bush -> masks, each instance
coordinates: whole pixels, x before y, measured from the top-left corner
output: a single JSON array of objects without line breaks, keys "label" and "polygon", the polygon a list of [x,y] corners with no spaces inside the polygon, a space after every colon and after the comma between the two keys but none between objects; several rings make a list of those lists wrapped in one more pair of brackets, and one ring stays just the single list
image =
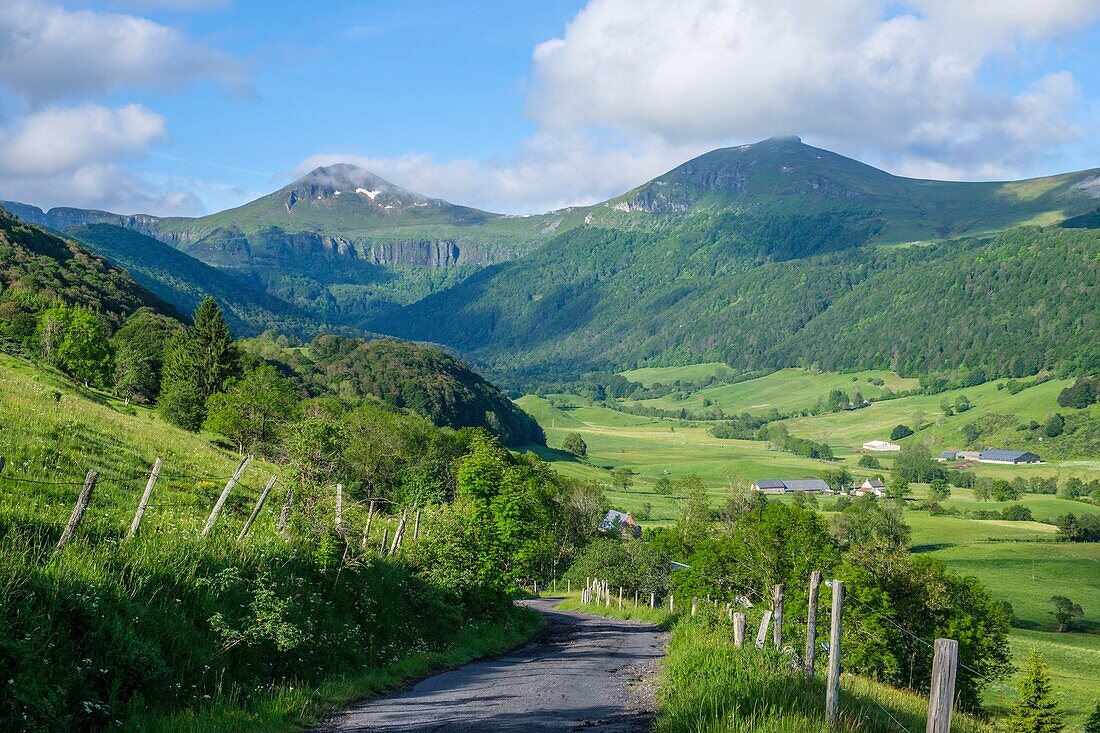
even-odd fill
[{"label": "bush", "polygon": [[914,434],[914,431],[908,426],[903,424],[899,424],[891,431],[890,438],[892,440],[899,440]]},{"label": "bush", "polygon": [[623,587],[625,593],[656,594],[659,599],[668,594],[669,584],[668,558],[647,543],[639,541],[626,541],[608,538],[593,541],[564,575],[577,587],[582,587],[587,578],[597,578],[608,583],[613,588]]}]

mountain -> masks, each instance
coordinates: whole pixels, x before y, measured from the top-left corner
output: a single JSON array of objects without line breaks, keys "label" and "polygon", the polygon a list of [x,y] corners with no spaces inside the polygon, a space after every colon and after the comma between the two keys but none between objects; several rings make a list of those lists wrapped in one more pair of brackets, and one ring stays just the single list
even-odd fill
[{"label": "mountain", "polygon": [[339,164],[315,169],[292,184],[240,207],[199,218],[159,218],[145,215],[123,216],[104,212],[54,208],[47,212],[21,204],[0,201],[1,206],[27,219],[58,230],[89,224],[109,224],[133,229],[168,244],[208,264],[243,276],[276,296],[326,322],[359,327],[396,305],[406,304],[460,281],[483,266],[521,256],[560,231],[581,224],[584,217],[573,209],[535,217],[517,217],[486,212],[407,191],[357,166]]},{"label": "mountain", "polygon": [[[1078,297],[1066,302],[1065,292],[1092,295],[1094,229],[1100,197],[1100,169],[1013,182],[943,182],[900,177],[789,137],[712,151],[604,203],[528,217],[506,216],[464,207],[402,189],[360,168],[343,164],[316,169],[292,184],[241,207],[196,219],[116,215],[67,209],[38,213],[47,225],[110,224],[147,233],[290,304],[320,322],[446,345],[467,355],[512,386],[643,364],[718,359],[742,369],[817,362],[841,366],[892,366],[910,371],[980,366],[1007,375],[1036,363],[1090,363],[1089,348],[1067,356],[1065,346],[1082,343],[1069,326],[1089,321]],[[936,303],[904,307],[890,298],[922,298],[928,276],[955,283]],[[1065,341],[1023,358],[1003,334],[1037,346],[1056,333]],[[974,298],[963,273],[972,273],[1005,298]],[[1029,255],[1017,268],[1004,243],[1017,243]],[[943,319],[938,342],[927,319]],[[1053,324],[1037,339],[1029,328],[1042,328],[1046,318]],[[907,314],[905,321],[890,321],[891,309]],[[995,336],[985,331],[1000,323],[1010,324]]]},{"label": "mountain", "polygon": [[61,238],[0,210],[0,333],[24,343],[34,336],[37,312],[61,302],[70,305],[87,307],[100,313],[116,329],[129,315],[141,308],[149,308],[166,315],[177,316],[173,308],[133,280],[126,271],[89,252],[72,241]]},{"label": "mountain", "polygon": [[137,282],[182,313],[191,314],[206,296],[214,297],[221,306],[234,333],[239,336],[253,336],[269,328],[275,328],[301,335],[313,335],[322,329],[322,324],[311,316],[271,295],[262,289],[229,273],[206,264],[162,242],[135,231],[110,224],[97,223],[72,227],[66,233],[87,248],[128,271]]},{"label": "mountain", "polygon": [[1100,370],[1100,356],[1084,336],[1098,326],[1095,302],[1100,232],[1019,225],[1057,222],[1095,209],[1100,195],[1100,170],[1013,183],[954,183],[904,179],[786,138],[706,154],[620,197],[589,209],[584,227],[575,228],[521,259],[488,267],[458,285],[399,310],[371,325],[400,337],[442,342],[469,356],[508,387],[569,378],[589,370],[617,370],[641,365],[720,361],[745,369],[817,364],[825,368],[892,367],[907,373],[980,366],[993,375],[1016,375],[1059,364],[1075,370]]}]

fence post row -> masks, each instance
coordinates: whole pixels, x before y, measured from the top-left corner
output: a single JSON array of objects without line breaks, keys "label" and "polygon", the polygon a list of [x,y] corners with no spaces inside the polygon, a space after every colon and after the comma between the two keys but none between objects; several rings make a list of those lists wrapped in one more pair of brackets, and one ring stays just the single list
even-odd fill
[{"label": "fence post row", "polygon": [[926,727],[926,733],[950,733],[953,701],[958,660],[958,641],[938,637],[935,642],[928,717]]},{"label": "fence post row", "polygon": [[243,540],[249,532],[251,527],[265,504],[272,489],[277,480],[277,476],[271,476],[257,501],[256,505],[253,510],[242,529],[237,538],[238,541]]},{"label": "fence post row", "polygon": [[245,456],[238,467],[228,481],[216,502],[208,519],[201,533],[201,537],[206,537],[209,533],[214,525],[232,489],[237,483],[251,459],[251,456]]},{"label": "fence post row", "polygon": [[58,542],[57,549],[61,549],[70,541],[86,510],[89,503],[99,475],[97,471],[91,469],[87,474],[81,490],[69,520]]},{"label": "fence post row", "polygon": [[125,539],[129,539],[135,536],[139,528],[156,483],[163,464],[162,458],[158,456],[155,461],[131,524]]},{"label": "fence post row", "polygon": [[806,640],[806,648],[804,662],[807,677],[812,677],[814,672],[816,649],[816,625],[819,589],[821,578],[820,571],[815,570],[811,572],[808,605]]},{"label": "fence post row", "polygon": [[835,724],[838,716],[839,702],[839,682],[841,667],[841,652],[842,618],[845,590],[843,581],[832,580],[832,603],[829,648],[825,714],[828,724]]}]

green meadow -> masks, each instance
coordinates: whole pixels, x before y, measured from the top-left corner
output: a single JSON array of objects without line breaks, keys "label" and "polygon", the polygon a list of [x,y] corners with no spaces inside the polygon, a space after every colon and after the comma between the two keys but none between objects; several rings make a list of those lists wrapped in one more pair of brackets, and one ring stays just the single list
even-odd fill
[{"label": "green meadow", "polygon": [[[674,479],[694,473],[702,478],[714,507],[723,504],[731,486],[744,486],[759,478],[797,478],[821,475],[843,465],[860,479],[891,470],[892,454],[874,454],[883,467],[873,470],[856,466],[865,441],[887,438],[896,424],[926,426],[907,440],[921,440],[935,451],[965,447],[959,429],[974,421],[989,427],[981,439],[986,445],[1033,450],[1045,458],[1043,464],[1018,466],[979,464],[963,466],[978,475],[1011,480],[1016,477],[1100,478],[1100,454],[1080,451],[1081,442],[1050,443],[1015,428],[1032,420],[1042,423],[1053,412],[1100,421],[1100,405],[1079,412],[1057,406],[1056,397],[1071,381],[1051,380],[1011,394],[1000,381],[934,395],[915,395],[876,402],[864,409],[784,420],[791,434],[830,444],[840,462],[817,461],[770,449],[765,442],[715,439],[708,431],[709,422],[642,417],[621,413],[574,395],[526,396],[517,402],[545,428],[550,448],[537,451],[564,474],[603,483],[614,507],[637,514],[650,505],[650,524],[667,524],[678,517],[680,498],[656,493],[653,485],[662,475]],[[1016,619],[1010,641],[1015,662],[1020,665],[1032,649],[1039,648],[1051,666],[1057,692],[1070,717],[1070,731],[1078,730],[1100,691],[1100,545],[1057,543],[1054,519],[1067,513],[1100,514],[1097,504],[1029,493],[1012,502],[978,501],[972,490],[954,488],[944,507],[962,514],[934,516],[924,511],[905,511],[905,520],[911,526],[913,550],[941,560],[957,571],[980,578],[998,598],[1011,604]],[[704,398],[730,412],[802,411],[833,389],[858,390],[868,398],[880,394],[868,379],[879,379],[893,391],[912,389],[917,383],[887,372],[832,374],[789,369],[745,382],[717,385],[686,395],[673,395],[640,403],[666,409],[702,409]],[[624,376],[644,384],[695,381],[724,374],[718,364],[625,371]],[[1083,607],[1085,617],[1073,632],[1057,633],[1049,602],[1052,595],[1065,595]],[[999,510],[1016,502],[1028,507],[1037,521],[978,520],[961,515],[974,510]],[[993,711],[1005,712],[1015,699],[1015,677],[991,687],[986,699]],[[578,432],[587,443],[588,457],[581,461],[558,449],[567,433]],[[634,470],[633,485],[625,489],[613,485],[611,470],[623,467]],[[972,408],[950,417],[940,410],[944,399],[953,404],[964,395]],[[834,500],[820,499],[820,510],[828,515]],[[928,487],[914,485],[914,498],[921,499]]]},{"label": "green meadow", "polygon": [[[854,372],[849,374],[828,373],[793,368],[781,370],[759,378],[733,384],[716,385],[679,397],[674,393],[662,398],[639,401],[633,404],[671,410],[686,408],[690,411],[700,411],[710,404],[719,406],[727,413],[763,413],[775,408],[782,413],[806,409],[836,388],[852,394],[856,389],[866,398],[880,397],[888,389],[895,392],[917,388],[918,380],[902,378],[892,372],[879,370]],[[700,367],[710,368],[710,374],[718,374],[711,364],[692,367],[623,371],[624,377],[646,384],[645,378],[668,384],[677,380],[694,381],[710,375]],[[875,385],[871,380],[882,381],[882,385]]]}]

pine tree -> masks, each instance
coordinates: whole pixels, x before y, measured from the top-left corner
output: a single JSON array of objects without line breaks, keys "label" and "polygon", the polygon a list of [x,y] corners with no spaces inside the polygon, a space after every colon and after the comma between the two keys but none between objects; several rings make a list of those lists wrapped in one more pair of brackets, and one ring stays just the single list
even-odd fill
[{"label": "pine tree", "polygon": [[233,339],[220,308],[214,300],[208,297],[201,302],[195,313],[192,325],[172,339],[165,352],[161,391],[158,401],[159,410],[166,420],[178,426],[195,431],[201,428],[206,417],[206,401],[212,395],[224,390],[229,380],[240,374],[240,352]]},{"label": "pine tree", "polygon": [[188,329],[197,361],[195,365],[199,388],[204,397],[223,391],[229,379],[240,374],[240,352],[234,341],[221,309],[213,298],[207,297],[200,303],[193,317],[193,325]]},{"label": "pine tree", "polygon": [[1095,708],[1086,721],[1083,729],[1083,733],[1100,733],[1100,702],[1097,703]]},{"label": "pine tree", "polygon": [[1019,687],[1020,698],[1015,705],[1007,722],[1006,730],[1010,733],[1058,733],[1065,728],[1063,715],[1052,693],[1052,684],[1048,669],[1039,652],[1032,652],[1027,664],[1024,677]]}]

